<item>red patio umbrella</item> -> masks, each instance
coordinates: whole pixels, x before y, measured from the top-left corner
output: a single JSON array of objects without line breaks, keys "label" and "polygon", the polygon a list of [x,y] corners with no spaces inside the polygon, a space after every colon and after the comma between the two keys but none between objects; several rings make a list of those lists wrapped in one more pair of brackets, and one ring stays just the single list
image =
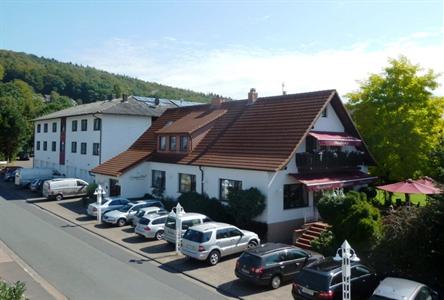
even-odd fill
[{"label": "red patio umbrella", "polygon": [[391,192],[396,192],[408,194],[439,194],[442,192],[437,187],[429,185],[431,183],[420,182],[409,179],[404,181],[386,185],[376,187],[379,189]]},{"label": "red patio umbrella", "polygon": [[417,180],[414,181],[416,182],[429,187],[436,190],[438,195],[439,194],[443,192],[443,191],[436,182],[436,181],[429,177],[425,176]]}]

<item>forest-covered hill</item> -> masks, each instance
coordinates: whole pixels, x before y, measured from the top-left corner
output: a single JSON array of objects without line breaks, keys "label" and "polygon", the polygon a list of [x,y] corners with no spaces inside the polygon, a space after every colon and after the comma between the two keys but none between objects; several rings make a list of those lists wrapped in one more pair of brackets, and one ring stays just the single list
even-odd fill
[{"label": "forest-covered hill", "polygon": [[148,82],[138,79],[120,75],[114,74],[87,66],[83,66],[71,63],[65,63],[52,59],[44,58],[29,54],[5,50],[0,50],[0,63],[3,67],[4,71],[3,81],[8,82],[18,79],[23,81],[30,85],[36,93],[43,94],[57,93],[75,100],[79,103],[87,103],[100,100],[105,100],[114,97],[120,97],[122,93],[143,96],[156,96],[161,98],[176,99],[181,99],[200,102],[207,102],[211,99],[212,95],[192,91],[168,86],[152,82]]}]

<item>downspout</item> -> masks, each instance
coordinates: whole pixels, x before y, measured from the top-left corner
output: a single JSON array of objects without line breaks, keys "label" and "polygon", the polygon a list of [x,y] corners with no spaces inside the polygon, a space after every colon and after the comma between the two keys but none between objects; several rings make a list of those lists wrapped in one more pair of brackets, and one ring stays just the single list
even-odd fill
[{"label": "downspout", "polygon": [[201,165],[199,165],[199,169],[201,172],[201,194],[204,195],[204,172]]}]

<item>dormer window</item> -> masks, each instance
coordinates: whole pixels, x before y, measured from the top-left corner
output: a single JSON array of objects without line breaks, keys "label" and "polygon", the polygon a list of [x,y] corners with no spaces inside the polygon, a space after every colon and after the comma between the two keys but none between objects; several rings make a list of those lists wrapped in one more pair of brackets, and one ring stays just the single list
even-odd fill
[{"label": "dormer window", "polygon": [[327,107],[325,107],[325,108],[322,112],[321,116],[325,118],[329,115],[328,114]]},{"label": "dormer window", "polygon": [[159,139],[159,150],[161,151],[165,151],[166,149],[166,137],[164,136],[160,136]]},{"label": "dormer window", "polygon": [[176,151],[177,142],[176,141],[176,136],[170,136],[169,141],[169,150],[172,151]]},{"label": "dormer window", "polygon": [[189,141],[188,136],[182,135],[184,136],[180,136],[180,151],[182,152],[186,152],[188,151],[188,147]]}]

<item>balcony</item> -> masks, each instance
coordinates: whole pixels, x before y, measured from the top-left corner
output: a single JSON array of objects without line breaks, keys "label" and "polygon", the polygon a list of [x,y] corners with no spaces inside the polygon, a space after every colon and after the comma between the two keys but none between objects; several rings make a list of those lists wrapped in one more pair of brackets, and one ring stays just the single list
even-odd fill
[{"label": "balcony", "polygon": [[346,170],[353,169],[357,169],[359,165],[364,164],[364,153],[352,151],[348,152],[338,151],[321,151],[317,152],[305,152],[296,154],[296,163],[299,173],[316,173],[334,171]]}]

